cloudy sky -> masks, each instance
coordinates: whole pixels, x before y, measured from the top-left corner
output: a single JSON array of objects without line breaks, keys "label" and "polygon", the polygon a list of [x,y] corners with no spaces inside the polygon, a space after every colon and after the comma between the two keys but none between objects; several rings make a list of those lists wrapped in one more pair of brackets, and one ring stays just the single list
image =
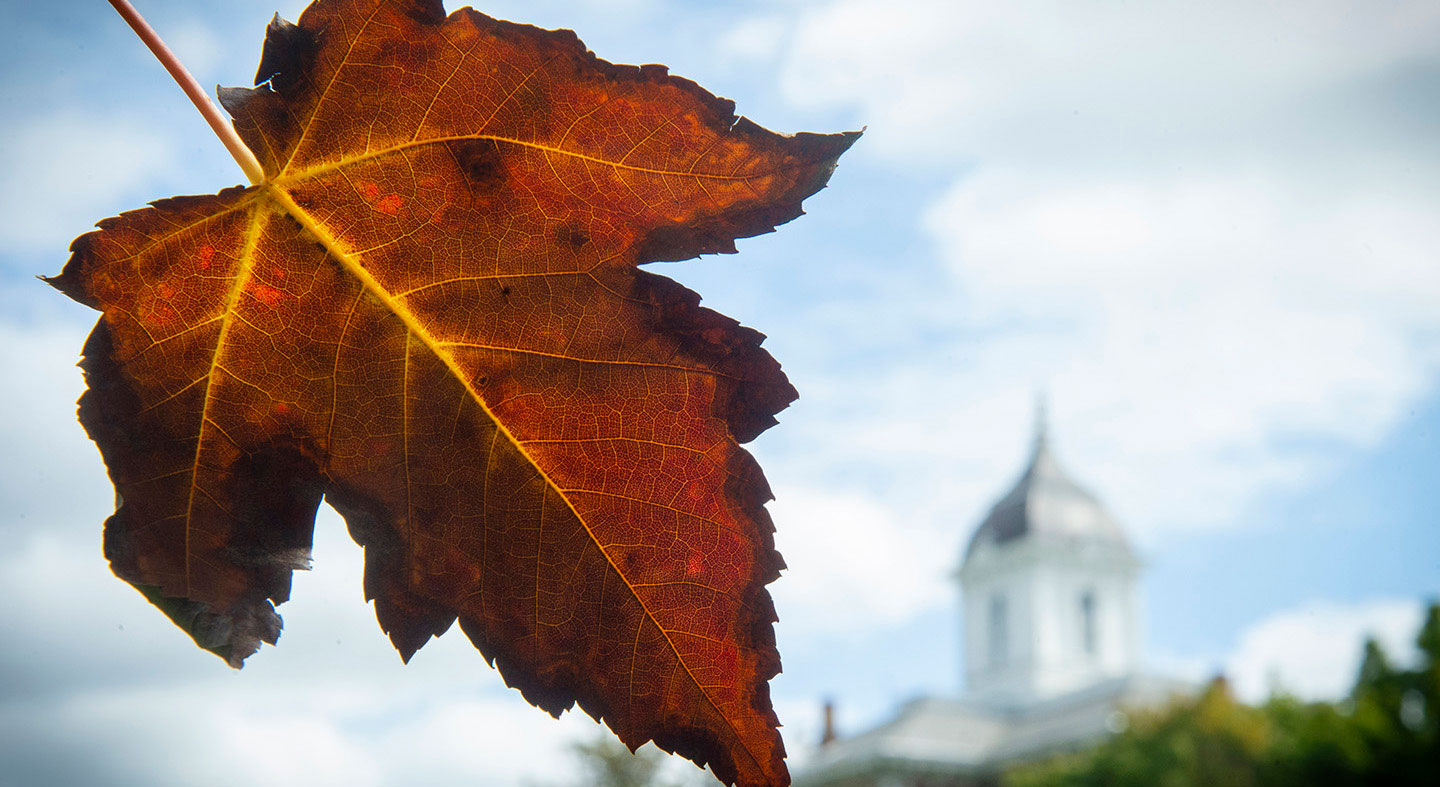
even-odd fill
[{"label": "cloudy sky", "polygon": [[[1108,503],[1146,557],[1147,659],[1151,669],[1194,678],[1225,670],[1251,699],[1278,685],[1308,697],[1334,697],[1346,686],[1366,631],[1403,653],[1424,599],[1440,594],[1440,37],[1440,6],[1425,0],[960,2],[953,0],[496,0],[480,10],[517,21],[574,29],[601,56],[617,62],[665,62],[777,131],[868,129],[803,218],[726,256],[663,266],[721,311],[761,330],[803,396],[754,447],[776,490],[777,541],[791,568],[775,586],[785,671],[773,688],[795,761],[816,737],[819,698],[835,695],[850,731],[878,721],[909,695],[960,691],[955,592],[948,577],[969,530],[1020,469],[1036,391],[1047,391],[1060,458]],[[69,241],[99,219],[170,194],[212,192],[244,178],[175,87],[103,1],[3,2],[0,182],[0,594],[0,773],[26,784],[257,784],[561,783],[569,773],[564,742],[596,734],[594,723],[571,714],[557,724],[510,692],[457,633],[430,644],[402,669],[360,591],[360,553],[328,508],[318,521],[314,570],[297,576],[283,639],[236,673],[205,653],[106,568],[99,529],[114,500],[97,453],[74,421],[78,349],[95,316],[32,279],[62,266]],[[269,15],[299,16],[299,0],[139,0],[138,5],[205,84],[249,84]]]}]

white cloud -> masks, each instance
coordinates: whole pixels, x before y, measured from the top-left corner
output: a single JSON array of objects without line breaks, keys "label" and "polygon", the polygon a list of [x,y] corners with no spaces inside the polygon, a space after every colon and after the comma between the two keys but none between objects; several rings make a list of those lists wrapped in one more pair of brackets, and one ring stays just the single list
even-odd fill
[{"label": "white cloud", "polygon": [[26,744],[1,751],[9,774],[34,774],[37,784],[64,783],[64,777],[46,775],[47,764],[59,751],[97,763],[123,783],[232,785],[267,783],[388,785],[473,782],[517,786],[538,778],[562,781],[572,773],[566,743],[596,734],[596,724],[577,711],[557,722],[507,688],[457,629],[426,646],[407,667],[401,664],[362,597],[360,551],[349,539],[339,518],[327,509],[316,526],[315,571],[297,573],[292,600],[280,608],[287,625],[277,648],[264,648],[238,673],[193,645],[183,633],[110,572],[99,555],[100,518],[34,530],[25,545],[0,559],[0,591],[27,601],[0,610],[0,623],[22,647],[8,648],[3,662],[10,679],[0,685],[0,735]]},{"label": "white cloud", "polygon": [[781,498],[769,506],[777,527],[777,546],[788,564],[787,576],[770,586],[787,636],[853,630],[858,624],[868,626],[902,622],[917,610],[949,601],[945,576],[955,563],[953,532],[933,532],[922,523],[902,521],[893,511],[868,496],[850,491],[819,491],[790,484]]},{"label": "white cloud", "polygon": [[1414,640],[1423,619],[1423,605],[1410,600],[1381,600],[1348,604],[1317,602],[1275,614],[1254,624],[1242,633],[1235,650],[1226,662],[1225,670],[1238,696],[1251,702],[1264,700],[1275,687],[1307,700],[1335,700],[1344,696],[1352,686],[1358,671],[1365,637],[1375,637],[1393,660],[1408,664],[1415,654]]},{"label": "white cloud", "polygon": [[155,122],[75,110],[67,110],[19,121],[0,150],[0,165],[6,176],[0,183],[0,213],[7,218],[0,226],[0,245],[11,251],[43,252],[61,259],[72,238],[91,229],[93,224],[113,211],[117,200],[145,185],[158,182],[168,167],[174,166],[174,143]]},{"label": "white cloud", "polygon": [[921,0],[900,4],[877,0],[831,0],[805,9],[783,82],[793,101],[811,105],[852,104],[872,126],[869,142],[899,156],[972,160],[1002,150],[1043,156],[1071,165],[1082,150],[1093,167],[1197,141],[1235,143],[1258,131],[1251,144],[1275,146],[1267,137],[1278,115],[1307,92],[1420,57],[1432,56],[1440,12],[1424,2],[1374,4],[1345,0],[1300,4],[1224,1],[1201,4],[1126,4],[1043,0],[997,3]]},{"label": "white cloud", "polygon": [[[111,766],[139,781],[154,784],[200,784],[227,785],[304,783],[322,785],[380,785],[374,756],[355,740],[347,738],[331,718],[285,703],[285,697],[232,684],[201,694],[191,686],[130,691],[102,691],[64,699],[53,717],[66,733],[108,751]],[[270,709],[259,707],[261,702],[274,706]]]},{"label": "white cloud", "polygon": [[[209,73],[218,65],[232,58],[232,54],[229,48],[209,25],[197,19],[191,19],[172,26],[164,34],[165,41],[186,68],[196,75]],[[246,55],[248,60],[252,55],[247,51]]]},{"label": "white cloud", "polygon": [[781,16],[756,16],[744,18],[720,36],[717,43],[718,52],[723,57],[744,60],[771,60],[779,54],[788,29],[786,22]]},{"label": "white cloud", "polygon": [[[113,493],[96,450],[75,419],[75,403],[83,389],[81,372],[75,366],[88,329],[83,319],[69,323],[51,320],[24,326],[0,319],[0,367],[7,371],[0,383],[0,405],[5,413],[24,415],[0,419],[0,445],[6,446],[10,456],[25,457],[22,463],[10,463],[0,475],[0,532],[25,524],[27,519],[45,514],[61,519],[88,518],[108,512]],[[27,287],[31,297],[59,304],[64,297],[37,283]],[[19,300],[18,296],[0,293],[0,298]]]},{"label": "white cloud", "polygon": [[[1424,194],[1407,201],[1379,192],[1304,196],[1294,184],[1254,178],[1093,181],[1059,187],[1031,174],[997,168],[960,182],[930,214],[930,223],[979,313],[1064,322],[1064,335],[1037,334],[1018,351],[1038,355],[1059,348],[1064,358],[1049,381],[1057,397],[1080,412],[1118,412],[1107,433],[1079,447],[1091,460],[1129,465],[1125,476],[1097,474],[1097,480],[1147,523],[1216,526],[1232,521],[1249,496],[1271,484],[1298,481],[1315,463],[1273,449],[1277,437],[1316,434],[1362,447],[1379,438],[1429,385],[1440,356],[1415,340],[1421,330],[1440,328],[1430,304],[1440,301],[1440,280],[1432,249],[1440,248],[1440,223],[1416,213],[1419,206],[1440,201]],[[1372,238],[1387,248],[1379,255],[1361,248]]]},{"label": "white cloud", "polygon": [[380,688],[364,705],[344,710],[327,706],[321,693],[300,682],[255,681],[238,676],[134,689],[110,688],[82,692],[42,705],[24,702],[0,702],[0,728],[9,740],[23,740],[29,752],[6,750],[7,774],[28,777],[26,784],[59,784],[43,770],[58,751],[95,762],[106,783],[181,785],[309,784],[378,786],[387,785],[480,783],[511,786],[568,782],[574,771],[566,743],[599,735],[599,727],[587,718],[568,713],[559,723],[539,711],[501,697],[476,698],[457,686],[452,696],[405,697],[402,692]]},{"label": "white cloud", "polygon": [[1440,363],[1440,316],[1440,164],[1426,120],[1401,108],[1432,98],[1440,11],[1427,3],[1189,4],[884,2],[880,0],[832,0],[802,8],[782,79],[791,100],[807,106],[849,107],[870,130],[856,155],[880,157],[892,166],[955,173],[953,183],[927,211],[923,225],[949,272],[924,295],[926,302],[852,304],[874,321],[922,321],[942,336],[923,363],[892,365],[859,389],[836,376],[833,388],[861,401],[816,461],[888,466],[925,483],[896,482],[885,503],[904,508],[924,489],[936,513],[978,515],[1001,481],[989,470],[982,489],[967,471],[983,462],[1004,463],[993,446],[1023,445],[1024,411],[1035,386],[1050,390],[1061,450],[1145,541],[1174,528],[1233,526],[1259,493],[1310,479],[1337,455],[1315,444],[1365,449],[1391,429],[1403,411],[1431,389]]}]

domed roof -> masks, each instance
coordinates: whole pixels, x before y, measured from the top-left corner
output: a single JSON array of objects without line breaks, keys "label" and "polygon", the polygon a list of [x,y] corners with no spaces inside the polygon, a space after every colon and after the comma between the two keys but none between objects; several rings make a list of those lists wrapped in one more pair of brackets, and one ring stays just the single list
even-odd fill
[{"label": "domed roof", "polygon": [[1037,418],[1036,434],[1031,455],[1026,468],[1012,489],[997,502],[971,538],[965,550],[964,560],[968,561],[982,543],[1003,544],[1038,534],[1053,538],[1104,543],[1121,549],[1130,555],[1130,548],[1122,530],[1094,495],[1071,479],[1055,459],[1050,447],[1044,413],[1041,406]]}]

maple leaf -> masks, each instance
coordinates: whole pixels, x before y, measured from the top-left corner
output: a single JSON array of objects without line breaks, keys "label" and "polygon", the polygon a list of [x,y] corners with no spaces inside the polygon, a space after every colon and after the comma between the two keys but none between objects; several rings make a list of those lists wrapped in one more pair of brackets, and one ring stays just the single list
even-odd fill
[{"label": "maple leaf", "polygon": [[733,239],[766,232],[800,214],[800,201],[821,188],[855,134],[778,136],[734,115],[733,105],[656,66],[616,66],[594,57],[573,34],[496,21],[467,8],[446,16],[438,0],[318,0],[295,23],[271,22],[254,89],[221,89],[221,100],[262,169],[252,186],[158,201],[78,238],[54,287],[103,313],[84,350],[80,421],[101,449],[120,502],[105,526],[105,552],[116,574],[138,588],[197,641],[237,667],[264,642],[276,643],[292,570],[308,566],[315,514],[322,497],[337,509],[365,553],[365,592],[403,659],[455,623],[527,700],[556,715],[577,703],[633,748],[648,740],[711,767],[727,783],[788,784],[767,681],[779,671],[767,585],[782,567],[764,504],[772,496],[757,465],[740,446],[766,428],[796,394],[754,331],[699,305],[698,295],[637,265],[734,250]]}]

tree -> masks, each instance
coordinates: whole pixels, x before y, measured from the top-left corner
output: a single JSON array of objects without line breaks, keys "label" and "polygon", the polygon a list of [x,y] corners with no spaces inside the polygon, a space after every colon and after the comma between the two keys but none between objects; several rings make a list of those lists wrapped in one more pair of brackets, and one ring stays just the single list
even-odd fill
[{"label": "tree", "polygon": [[1091,749],[1010,770],[1002,780],[1007,787],[1080,787],[1162,785],[1169,787],[1224,785],[1264,785],[1268,787],[1359,787],[1363,785],[1434,785],[1440,781],[1440,620],[1440,605],[1431,604],[1416,640],[1421,659],[1412,669],[1399,668],[1376,640],[1367,639],[1353,688],[1343,703],[1306,702],[1282,693],[1256,708],[1234,700],[1224,679],[1216,679],[1198,696],[1150,713],[1136,713],[1129,730]]},{"label": "tree", "polygon": [[572,751],[581,764],[585,776],[583,784],[599,787],[659,787],[664,783],[660,776],[661,768],[666,759],[665,755],[652,747],[643,747],[633,753],[611,736],[601,735],[592,740],[573,744]]},{"label": "tree", "polygon": [[664,772],[671,758],[652,745],[642,746],[633,753],[609,734],[600,734],[590,740],[578,742],[571,746],[571,752],[580,767],[581,783],[585,787],[681,787],[698,784],[716,784],[709,772],[696,772],[693,779],[678,778]]},{"label": "tree", "polygon": [[1021,767],[1006,774],[1002,783],[1008,787],[1049,787],[1056,784],[1077,787],[1143,787],[1147,785],[1205,785],[1243,787],[1262,784],[1257,767],[1260,753],[1268,746],[1270,733],[1260,712],[1235,700],[1225,679],[1217,678],[1194,700],[1180,700],[1158,711],[1133,713],[1129,730],[1092,749],[1033,766]]}]

